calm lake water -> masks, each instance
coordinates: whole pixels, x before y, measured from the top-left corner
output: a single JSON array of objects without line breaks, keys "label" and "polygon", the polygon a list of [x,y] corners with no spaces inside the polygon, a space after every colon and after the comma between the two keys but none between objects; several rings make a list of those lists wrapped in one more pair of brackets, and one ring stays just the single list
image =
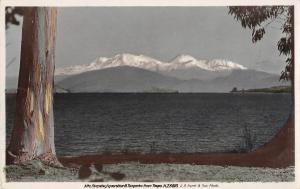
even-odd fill
[{"label": "calm lake water", "polygon": [[[115,153],[128,151],[145,153],[152,152],[170,152],[174,153],[189,152],[219,152],[238,151],[245,148],[245,127],[247,127],[251,136],[254,147],[261,146],[272,138],[288,118],[291,102],[290,94],[177,94],[56,94],[54,100],[55,128],[55,141],[57,155],[77,155],[103,153]],[[15,107],[15,95],[7,95],[6,102],[7,129],[6,133],[8,142],[13,123]]]}]

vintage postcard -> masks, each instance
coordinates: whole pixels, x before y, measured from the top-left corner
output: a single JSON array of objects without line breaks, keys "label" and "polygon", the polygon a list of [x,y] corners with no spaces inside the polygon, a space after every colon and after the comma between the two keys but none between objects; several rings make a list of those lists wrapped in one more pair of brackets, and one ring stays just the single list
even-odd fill
[{"label": "vintage postcard", "polygon": [[1,85],[1,188],[71,187],[78,188],[251,188],[299,188],[298,158],[299,150],[298,106],[299,102],[299,70],[295,63],[299,61],[299,35],[300,1],[210,1],[101,1],[14,1],[2,0],[1,5],[1,60]]}]

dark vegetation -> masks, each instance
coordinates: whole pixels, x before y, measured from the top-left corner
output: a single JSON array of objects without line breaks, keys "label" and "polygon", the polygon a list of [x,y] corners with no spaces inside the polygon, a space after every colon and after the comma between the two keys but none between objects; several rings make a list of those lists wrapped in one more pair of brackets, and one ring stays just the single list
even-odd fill
[{"label": "dark vegetation", "polygon": [[292,91],[292,90],[291,86],[272,86],[274,87],[266,88],[249,89],[244,90],[246,89],[238,90],[235,86],[232,91],[229,92],[234,93],[291,93]]},{"label": "dark vegetation", "polygon": [[5,7],[5,23],[6,29],[8,29],[10,25],[20,25],[20,21],[17,18],[17,16],[23,16],[24,12],[22,7]]},{"label": "dark vegetation", "polygon": [[294,77],[293,73],[294,53],[294,6],[230,6],[229,9],[229,14],[234,16],[237,21],[240,22],[243,28],[247,28],[252,30],[252,42],[255,43],[263,38],[266,33],[266,29],[271,23],[276,21],[281,23],[281,29],[283,36],[278,40],[277,45],[280,55],[286,55],[286,65],[285,70],[282,71],[280,79],[285,80],[292,80]]},{"label": "dark vegetation", "polygon": [[244,91],[246,92],[256,92],[271,93],[291,93],[292,91],[291,87],[289,86],[275,86],[277,87],[266,88],[254,89],[250,89]]}]

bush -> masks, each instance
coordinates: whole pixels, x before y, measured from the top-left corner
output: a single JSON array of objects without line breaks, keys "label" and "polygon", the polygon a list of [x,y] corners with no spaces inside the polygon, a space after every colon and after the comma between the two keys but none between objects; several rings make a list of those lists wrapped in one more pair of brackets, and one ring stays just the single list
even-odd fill
[{"label": "bush", "polygon": [[243,153],[250,152],[254,149],[256,140],[256,138],[254,134],[251,130],[247,125],[244,125],[241,136],[242,138],[242,142],[238,150],[236,150],[240,153]]},{"label": "bush", "polygon": [[156,148],[156,144],[154,140],[150,145],[150,152],[151,154],[155,154],[157,152]]}]

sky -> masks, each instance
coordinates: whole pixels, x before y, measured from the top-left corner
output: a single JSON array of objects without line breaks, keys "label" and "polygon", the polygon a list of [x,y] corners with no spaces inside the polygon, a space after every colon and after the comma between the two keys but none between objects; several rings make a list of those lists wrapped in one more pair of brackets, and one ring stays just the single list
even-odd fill
[{"label": "sky", "polygon": [[[80,8],[58,8],[56,50],[56,67],[64,67],[74,65],[91,63],[95,59],[100,56],[109,57],[122,53],[142,54],[163,61],[170,61],[180,54],[187,54],[199,59],[224,59],[232,61],[245,66],[249,68],[279,74],[285,65],[285,56],[280,56],[277,47],[277,42],[281,36],[281,32],[279,26],[276,22],[269,25],[263,40],[253,44],[251,41],[251,30],[242,28],[240,23],[236,21],[232,15],[228,15],[228,7],[92,7],[82,7]],[[6,71],[7,76],[17,76],[19,69],[19,65],[21,42],[21,26],[11,26],[6,32],[6,65],[8,65]]]}]

